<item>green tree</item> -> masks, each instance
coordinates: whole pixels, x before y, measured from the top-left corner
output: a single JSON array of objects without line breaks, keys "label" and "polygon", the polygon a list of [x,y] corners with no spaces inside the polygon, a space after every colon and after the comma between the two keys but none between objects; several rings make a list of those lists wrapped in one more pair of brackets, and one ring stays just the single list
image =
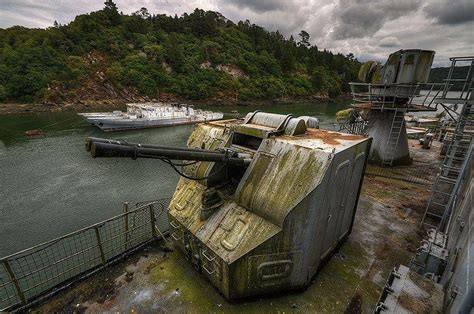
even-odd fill
[{"label": "green tree", "polygon": [[185,58],[184,55],[184,50],[180,43],[177,33],[171,33],[168,39],[169,39],[166,45],[166,55],[165,59],[171,66],[175,71],[180,72],[184,69]]},{"label": "green tree", "polygon": [[298,45],[302,46],[307,47],[311,46],[310,41],[309,43],[310,36],[306,31],[302,30],[301,30],[299,34],[300,40],[299,39]]},{"label": "green tree", "polygon": [[151,17],[150,13],[149,13],[147,8],[143,7],[141,9],[137,11],[132,14],[133,15],[140,17],[144,19],[147,19]]},{"label": "green tree", "polygon": [[103,10],[104,13],[111,25],[115,25],[119,24],[120,20],[120,15],[117,7],[113,0],[106,0],[104,3],[105,6]]},{"label": "green tree", "polygon": [[[170,16],[163,14],[152,14],[144,7],[130,15],[120,14],[117,5],[111,0],[106,0],[102,10],[77,16],[73,21],[65,25],[54,23],[54,27],[43,29],[30,29],[18,26],[0,30],[0,101],[40,101],[53,96],[76,97],[78,89],[107,83],[107,88],[128,89],[141,94],[154,97],[157,91],[174,94],[180,98],[203,99],[214,97],[229,97],[248,100],[286,96],[302,96],[320,92],[335,96],[349,89],[348,82],[356,79],[360,64],[353,54],[336,54],[310,45],[308,32],[301,30],[297,44],[292,36],[286,38],[278,31],[270,32],[248,20],[234,23],[217,12],[196,9],[190,14]],[[210,68],[201,68],[204,61],[212,62]],[[100,95],[89,95],[94,98],[106,96]]]}]

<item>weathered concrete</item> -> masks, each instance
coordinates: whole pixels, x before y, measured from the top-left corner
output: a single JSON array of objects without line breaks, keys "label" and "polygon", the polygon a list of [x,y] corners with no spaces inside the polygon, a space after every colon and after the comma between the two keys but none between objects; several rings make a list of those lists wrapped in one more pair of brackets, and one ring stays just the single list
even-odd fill
[{"label": "weathered concrete", "polygon": [[420,240],[417,225],[420,219],[428,193],[424,187],[383,178],[366,177],[352,234],[339,251],[317,275],[307,290],[248,300],[237,303],[228,303],[204,277],[199,275],[178,252],[166,253],[156,248],[150,248],[112,268],[79,284],[74,288],[60,294],[33,310],[41,312],[66,311],[84,311],[88,312],[107,311],[148,311],[182,313],[223,312],[343,312],[348,309],[356,313],[372,311],[388,274],[397,263],[408,263]]}]

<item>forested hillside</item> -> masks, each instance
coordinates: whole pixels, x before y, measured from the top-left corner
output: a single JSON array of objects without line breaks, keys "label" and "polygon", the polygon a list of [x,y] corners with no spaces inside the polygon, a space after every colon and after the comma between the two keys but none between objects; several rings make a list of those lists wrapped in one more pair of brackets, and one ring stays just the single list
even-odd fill
[{"label": "forested hillside", "polygon": [[[430,76],[428,82],[440,83],[444,83],[444,79],[446,79],[448,75],[450,68],[451,67],[440,67],[436,68],[432,68],[430,74]],[[465,79],[467,76],[469,68],[469,66],[458,66],[460,67],[456,67],[454,73],[452,74],[452,78],[459,79]],[[452,87],[451,89],[454,90],[462,90],[464,82],[455,82]]]},{"label": "forested hillside", "polygon": [[301,30],[298,39],[286,38],[278,32],[270,32],[248,21],[235,23],[216,12],[196,9],[193,13],[175,17],[158,14],[150,14],[145,7],[131,15],[123,15],[111,0],[107,0],[103,10],[78,16],[66,26],[58,24],[46,29],[31,29],[18,26],[0,30],[0,102],[33,102],[49,101],[54,102],[109,98],[137,99],[136,97],[154,98],[203,99],[232,99],[245,100],[322,95],[336,96],[348,89],[347,81],[355,80],[360,63],[351,54],[346,56],[319,49],[309,43],[310,34]]}]

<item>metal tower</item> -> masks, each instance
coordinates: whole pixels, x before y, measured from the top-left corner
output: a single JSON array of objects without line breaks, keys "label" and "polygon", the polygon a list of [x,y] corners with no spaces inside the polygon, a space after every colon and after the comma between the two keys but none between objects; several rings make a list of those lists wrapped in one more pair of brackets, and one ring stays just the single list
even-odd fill
[{"label": "metal tower", "polygon": [[[367,83],[350,83],[353,100],[353,107],[360,112],[365,112],[365,123],[358,122],[364,129],[347,126],[342,127],[348,130],[357,129],[363,134],[373,138],[371,150],[369,158],[371,162],[380,164],[384,166],[391,166],[411,163],[404,116],[408,112],[437,111],[436,107],[433,103],[433,99],[440,93],[442,84],[429,84],[428,93],[420,93],[428,88],[426,83],[428,79],[434,55],[434,51],[412,49],[410,50],[401,50],[391,54],[382,69],[378,69],[374,62],[369,62],[363,65],[359,73],[359,79]],[[379,83],[371,83],[375,80]]]}]

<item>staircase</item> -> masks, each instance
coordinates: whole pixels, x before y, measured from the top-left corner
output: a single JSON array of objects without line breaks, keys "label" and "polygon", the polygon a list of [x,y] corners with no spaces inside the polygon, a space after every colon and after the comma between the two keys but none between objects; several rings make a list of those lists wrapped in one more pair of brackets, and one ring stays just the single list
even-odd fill
[{"label": "staircase", "polygon": [[398,145],[401,133],[402,133],[403,126],[405,122],[404,117],[404,110],[395,110],[394,113],[390,130],[390,133],[387,141],[385,154],[383,155],[382,166],[392,167],[395,155]]}]

